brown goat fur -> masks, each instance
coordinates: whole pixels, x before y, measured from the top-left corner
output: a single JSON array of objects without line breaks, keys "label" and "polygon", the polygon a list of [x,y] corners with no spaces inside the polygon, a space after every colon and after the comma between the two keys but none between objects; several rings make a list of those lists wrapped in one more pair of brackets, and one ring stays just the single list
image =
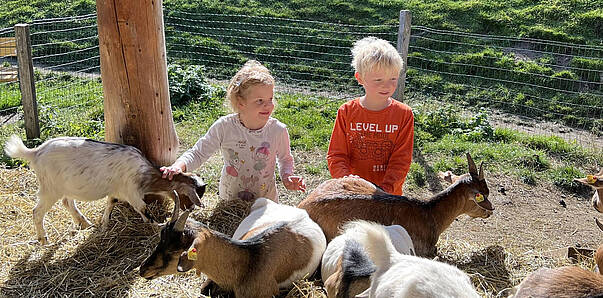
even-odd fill
[{"label": "brown goat fur", "polygon": [[286,224],[276,224],[256,236],[240,241],[233,240],[223,235],[205,228],[197,234],[192,246],[197,250],[197,261],[188,260],[188,252],[183,253],[180,258],[178,270],[183,272],[195,268],[198,274],[202,272],[205,274],[223,290],[234,291],[236,297],[270,297],[279,293],[278,284],[287,280],[293,271],[302,270],[308,263],[312,255],[312,251],[308,249],[311,245],[308,239],[291,230]]},{"label": "brown goat fur", "polygon": [[531,274],[525,279],[521,283],[517,292],[514,297],[518,298],[527,297],[537,298],[542,297],[570,298],[603,297],[603,276],[583,269],[575,266],[566,266],[552,269],[546,268],[542,268]]},{"label": "brown goat fur", "polygon": [[[488,198],[489,190],[483,174],[482,165],[479,172],[468,153],[469,173],[460,176],[453,184],[443,191],[429,199],[424,201],[406,197],[388,194],[377,188],[371,183],[361,178],[351,177],[329,180],[322,183],[297,206],[306,210],[310,216],[323,230],[328,242],[340,233],[340,227],[346,222],[359,219],[376,222],[385,225],[399,225],[405,228],[411,237],[418,256],[434,257],[436,253],[436,244],[441,233],[461,214],[467,214],[472,217],[488,218],[492,213],[494,209]],[[483,194],[483,201],[478,203],[474,200],[477,193]]]}]

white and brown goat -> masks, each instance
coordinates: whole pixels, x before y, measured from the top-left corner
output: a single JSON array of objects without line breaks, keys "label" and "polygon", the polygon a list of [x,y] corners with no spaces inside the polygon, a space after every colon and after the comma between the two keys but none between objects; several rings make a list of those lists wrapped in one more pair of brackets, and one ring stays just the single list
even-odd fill
[{"label": "white and brown goat", "polygon": [[178,216],[179,207],[175,206],[172,220],[162,229],[160,243],[152,254],[140,267],[140,275],[148,279],[177,272],[184,272],[194,268],[198,274],[203,273],[208,277],[202,288],[209,287],[213,282],[223,290],[234,291],[235,297],[270,297],[279,293],[279,288],[287,288],[295,281],[310,275],[316,270],[326,246],[326,240],[320,227],[312,221],[305,211],[291,206],[281,205],[264,198],[257,198],[251,208],[251,212],[238,227],[233,238],[226,236],[190,219],[185,226],[190,211],[186,211],[182,216]]},{"label": "white and brown goat", "polygon": [[360,222],[356,228],[365,232],[367,238],[365,249],[371,259],[375,263],[376,270],[370,277],[370,287],[364,292],[355,297],[362,298],[370,298],[393,297],[403,298],[426,297],[444,297],[475,298],[479,297],[470,280],[469,276],[456,267],[448,264],[424,258],[399,253],[394,247],[388,234],[382,225],[366,222]]},{"label": "white and brown goat", "polygon": [[74,200],[83,201],[93,201],[107,197],[108,201],[102,219],[102,226],[107,227],[112,209],[119,200],[129,203],[142,217],[144,221],[148,221],[148,215],[143,197],[148,194],[168,196],[175,190],[184,198],[183,205],[188,206],[195,205],[202,206],[200,199],[205,191],[205,184],[197,175],[185,174],[175,176],[173,180],[163,179],[161,171],[145,158],[139,150],[131,146],[97,141],[83,138],[67,137],[54,138],[45,142],[37,148],[30,149],[25,146],[19,137],[13,135],[7,142],[4,150],[9,157],[26,159],[35,172],[39,185],[37,205],[33,208],[33,217],[38,241],[42,244],[48,243],[44,225],[44,216],[60,198],[76,223],[81,229],[92,225],[77,208]]},{"label": "white and brown goat", "polygon": [[[360,220],[348,222],[344,225],[342,233],[330,241],[323,255],[321,265],[321,275],[328,298],[342,298],[355,297],[366,290],[370,284],[370,277],[376,268],[370,257],[366,253],[365,249],[368,240],[364,227],[367,222]],[[398,225],[384,226],[395,248],[400,253],[410,255],[414,255],[414,247],[411,239],[405,229]]]},{"label": "white and brown goat", "polygon": [[462,175],[449,187],[427,200],[421,200],[389,194],[376,187],[371,183],[361,178],[351,177],[329,180],[322,183],[297,206],[306,210],[312,219],[320,225],[329,241],[338,234],[342,225],[349,221],[358,219],[376,222],[385,225],[399,225],[405,228],[412,238],[416,254],[420,256],[436,256],[436,244],[441,233],[461,214],[467,214],[472,217],[486,218],[492,215],[494,208],[488,199],[489,191],[484,175],[482,164],[478,172],[471,156],[467,154],[469,173]]}]

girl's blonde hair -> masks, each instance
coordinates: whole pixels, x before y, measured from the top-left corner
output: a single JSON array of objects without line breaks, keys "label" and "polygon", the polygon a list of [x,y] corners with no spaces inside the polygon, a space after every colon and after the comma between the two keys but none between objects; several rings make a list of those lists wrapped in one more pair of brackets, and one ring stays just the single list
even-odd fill
[{"label": "girl's blonde hair", "polygon": [[227,97],[234,112],[238,112],[238,103],[242,100],[244,100],[244,94],[251,86],[262,85],[274,86],[275,81],[269,70],[259,62],[255,60],[248,60],[242,67],[232,78],[228,87],[226,97]]},{"label": "girl's blonde hair", "polygon": [[403,61],[395,48],[388,41],[374,37],[367,37],[355,42],[351,51],[353,57],[351,65],[353,66],[356,72],[363,74],[369,71],[379,69],[400,71],[403,65]]}]

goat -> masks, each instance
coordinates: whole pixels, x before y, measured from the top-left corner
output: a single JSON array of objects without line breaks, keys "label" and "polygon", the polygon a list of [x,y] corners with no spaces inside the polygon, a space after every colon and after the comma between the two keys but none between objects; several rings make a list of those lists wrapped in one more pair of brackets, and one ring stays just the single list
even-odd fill
[{"label": "goat", "polygon": [[[374,272],[375,268],[374,264],[366,254],[364,250],[366,243],[366,235],[361,227],[365,221],[353,221],[345,224],[341,235],[334,238],[328,245],[322,258],[321,267],[321,275],[328,297],[354,297],[368,288],[370,284],[370,275]],[[397,251],[403,254],[409,254],[414,255],[414,248],[410,237],[403,227],[396,225],[385,227]]]},{"label": "goat", "polygon": [[142,217],[144,221],[148,221],[144,196],[150,193],[169,197],[174,189],[188,199],[182,204],[202,206],[200,199],[205,191],[205,184],[198,176],[190,174],[177,175],[173,180],[163,179],[160,170],[149,162],[138,149],[131,146],[97,141],[83,138],[65,137],[51,139],[36,148],[28,149],[18,136],[14,135],[6,142],[5,153],[12,158],[21,158],[29,161],[31,168],[35,171],[39,186],[37,195],[39,199],[33,210],[33,219],[37,234],[37,240],[42,244],[48,243],[44,225],[44,216],[60,198],[75,222],[81,228],[88,228],[91,224],[81,213],[73,200],[91,201],[109,197],[102,219],[102,227],[106,228],[113,208],[119,200],[129,203]]},{"label": "goat", "polygon": [[603,167],[597,175],[589,175],[584,178],[574,179],[574,181],[582,183],[595,189],[595,193],[593,194],[592,201],[593,206],[598,212],[603,212]]},{"label": "goat", "polygon": [[387,232],[381,224],[362,222],[358,225],[358,229],[363,230],[367,237],[365,249],[377,268],[370,278],[370,288],[355,297],[475,297],[479,297],[472,285],[468,276],[462,271],[454,266],[428,259],[415,256],[400,254],[393,245]]},{"label": "goat", "polygon": [[[603,297],[603,244],[601,244],[596,251],[594,257],[596,263],[598,273],[594,273],[575,266],[567,266],[556,268],[541,268],[527,276],[515,289],[515,298],[528,297],[565,297],[569,298]],[[595,187],[599,191],[603,185],[601,177],[603,174],[603,169],[595,178],[589,177],[582,179],[574,179],[577,181]],[[600,198],[596,192],[593,198],[593,206],[598,212],[603,212],[599,201],[594,201],[595,197]],[[597,226],[603,231],[603,225],[596,219]]]},{"label": "goat", "polygon": [[467,214],[472,217],[488,218],[493,212],[494,208],[488,199],[489,191],[483,172],[483,162],[478,172],[471,156],[467,154],[469,173],[460,176],[451,186],[426,201],[386,193],[364,179],[352,177],[333,179],[324,182],[298,204],[299,208],[305,209],[313,220],[320,225],[329,241],[338,234],[340,226],[346,222],[359,219],[371,221],[387,225],[399,225],[405,228],[411,236],[417,256],[435,256],[437,250],[435,246],[441,233],[461,214]]},{"label": "goat", "polygon": [[[603,297],[603,244],[598,247],[595,253],[594,258],[597,265],[598,273],[591,272],[576,266],[567,266],[556,268],[541,268],[527,276],[516,288],[515,298],[529,297],[537,298],[542,297],[581,298],[594,297]],[[599,228],[603,229],[599,223]]]},{"label": "goat", "polygon": [[234,291],[236,297],[268,297],[278,294],[279,288],[286,288],[296,281],[312,274],[317,268],[326,246],[326,240],[319,226],[311,220],[305,211],[291,206],[281,205],[265,198],[257,198],[251,208],[251,212],[238,227],[232,238],[210,229],[204,225],[188,218],[188,227],[185,225],[190,211],[185,211],[182,216],[178,216],[179,206],[175,206],[171,221],[161,230],[161,239],[156,249],[143,263],[140,268],[140,275],[148,279],[177,272],[183,272],[195,268],[198,274],[205,273],[208,279],[202,287],[202,292],[214,283],[222,289],[228,291]]}]

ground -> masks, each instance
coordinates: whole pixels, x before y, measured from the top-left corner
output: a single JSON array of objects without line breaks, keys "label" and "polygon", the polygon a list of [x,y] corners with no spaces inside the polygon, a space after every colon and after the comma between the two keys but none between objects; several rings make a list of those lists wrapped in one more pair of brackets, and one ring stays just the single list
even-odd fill
[{"label": "ground", "polygon": [[[13,169],[0,169],[0,259],[3,265],[0,270],[0,296],[73,296],[200,297],[199,288],[204,278],[189,273],[163,277],[148,281],[138,276],[138,267],[150,253],[158,241],[158,229],[156,225],[143,223],[138,215],[127,205],[121,204],[115,209],[108,231],[101,231],[95,226],[82,231],[75,228],[69,215],[58,202],[45,219],[50,244],[42,247],[36,243],[31,210],[35,206],[37,185],[33,171],[25,168]],[[603,217],[592,208],[589,194],[566,193],[547,183],[540,183],[535,186],[526,185],[510,177],[486,172],[490,190],[490,199],[497,210],[489,219],[471,219],[461,215],[441,237],[438,246],[438,258],[459,267],[470,275],[476,288],[485,298],[506,296],[508,289],[516,285],[529,273],[543,266],[553,267],[571,263],[565,256],[565,248],[569,246],[595,249],[601,242],[603,234],[595,225],[593,217]],[[204,199],[209,208],[203,211],[197,210],[192,216],[207,223],[215,229],[231,234],[245,215],[245,205],[218,204],[216,179],[220,163],[220,157],[213,157],[199,174],[212,182]],[[312,278],[295,284],[295,288],[282,292],[281,297],[325,297],[320,282]],[[425,189],[407,190],[406,195],[424,199],[447,186],[445,182],[430,177]],[[80,210],[94,223],[100,222],[105,201],[79,203]],[[306,152],[296,154],[298,164],[320,165],[325,152]],[[153,203],[151,211],[162,221],[167,217],[170,209],[169,203]],[[297,204],[306,194],[287,192],[279,185],[284,204]],[[307,179],[309,192],[326,178],[324,173],[302,173]],[[595,265],[591,258],[584,258],[577,264],[591,271]]]}]

